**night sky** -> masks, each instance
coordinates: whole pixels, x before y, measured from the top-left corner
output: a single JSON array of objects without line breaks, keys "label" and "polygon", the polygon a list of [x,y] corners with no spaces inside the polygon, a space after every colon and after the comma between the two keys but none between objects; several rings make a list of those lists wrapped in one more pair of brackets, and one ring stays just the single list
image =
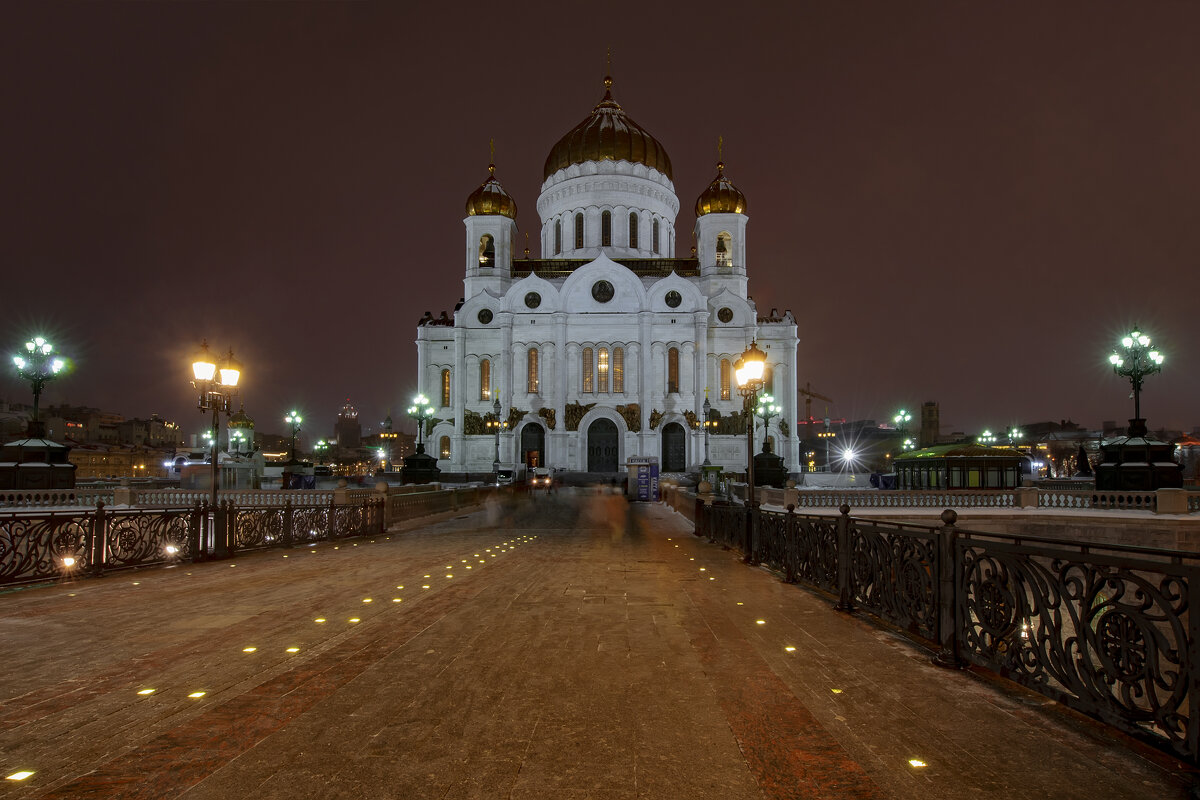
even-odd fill
[{"label": "night sky", "polygon": [[[833,398],[833,417],[886,419],[897,408],[937,400],[946,432],[1068,418],[1090,427],[1133,415],[1127,382],[1113,375],[1106,356],[1127,327],[1138,322],[1167,356],[1163,374],[1149,377],[1141,402],[1151,428],[1200,426],[1197,295],[1200,288],[1200,3],[1186,2],[897,3],[789,3],[786,11],[759,13],[756,4],[692,3],[659,13],[651,4],[359,3],[4,3],[0,8],[0,263],[4,273],[0,346],[13,350],[40,331],[74,359],[73,374],[48,386],[45,400],[180,420],[188,434],[205,426],[188,382],[190,358],[203,336],[243,361],[244,404],[262,432],[282,432],[289,407],[306,415],[305,435],[326,435],[348,397],[368,430],[389,412],[399,421],[415,389],[415,324],[424,311],[450,311],[462,293],[464,200],[487,176],[489,138],[496,141],[497,176],[519,204],[518,223],[538,258],[537,194],[548,150],[602,97],[606,49],[613,49],[614,97],[670,152],[680,204],[677,256],[689,255],[695,197],[715,175],[717,136],[724,136],[727,174],[749,198],[749,289],[761,313],[788,308],[800,319],[800,381]],[[29,391],[8,368],[0,396],[28,403]]]}]

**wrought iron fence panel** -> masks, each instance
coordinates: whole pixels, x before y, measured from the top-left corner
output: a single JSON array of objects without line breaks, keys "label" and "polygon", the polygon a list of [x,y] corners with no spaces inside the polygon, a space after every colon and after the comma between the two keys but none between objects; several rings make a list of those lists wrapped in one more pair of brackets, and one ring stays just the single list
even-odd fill
[{"label": "wrought iron fence panel", "polygon": [[93,512],[30,514],[17,512],[0,516],[0,583],[14,583],[59,577],[71,568],[81,568],[86,566]]},{"label": "wrought iron fence panel", "polygon": [[788,562],[788,545],[789,533],[788,514],[760,511],[756,516],[757,534],[756,538],[757,546],[752,560],[785,573]]},{"label": "wrought iron fence panel", "polygon": [[937,587],[937,535],[936,530],[850,518],[849,522],[851,599],[854,604],[903,629],[929,640],[936,640],[939,602]]},{"label": "wrought iron fence panel", "polygon": [[1191,618],[1193,590],[1200,568],[1126,553],[1115,555],[1085,553],[1051,545],[1020,544],[963,537],[956,542],[958,645],[964,658],[1196,762],[1200,698],[1192,691],[1199,652]]},{"label": "wrought iron fence panel", "polygon": [[292,534],[293,542],[297,544],[308,544],[328,539],[330,506],[322,507],[301,507],[293,509],[293,523]]},{"label": "wrought iron fence panel", "polygon": [[283,543],[284,533],[284,516],[291,510],[284,508],[235,508],[232,515],[233,533],[232,538],[233,546],[238,550],[257,549],[275,546]]},{"label": "wrought iron fence panel", "polygon": [[365,532],[364,523],[364,506],[337,506],[333,508],[334,518],[334,529],[336,538],[350,537],[360,535]]},{"label": "wrought iron fence panel", "polygon": [[176,509],[134,510],[105,511],[103,518],[105,522],[103,568],[115,568],[141,566],[192,558],[192,533],[193,509]]},{"label": "wrought iron fence panel", "polygon": [[712,521],[713,541],[727,547],[740,547],[744,541],[745,535],[745,507],[737,505],[714,504],[709,509]]},{"label": "wrought iron fence panel", "polygon": [[798,579],[830,592],[838,592],[838,560],[837,519],[832,517],[796,516],[795,574]]}]

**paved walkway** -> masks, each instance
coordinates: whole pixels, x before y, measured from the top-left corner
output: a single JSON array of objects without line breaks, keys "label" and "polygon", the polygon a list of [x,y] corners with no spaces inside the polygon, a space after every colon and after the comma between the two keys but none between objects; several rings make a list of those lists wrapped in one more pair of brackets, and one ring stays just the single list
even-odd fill
[{"label": "paved walkway", "polygon": [[0,770],[34,770],[25,781],[0,781],[0,797],[83,798],[613,798],[952,798],[1001,796],[1067,798],[1185,798],[1189,775],[1169,758],[1016,687],[930,666],[922,650],[866,621],[832,612],[828,600],[736,562],[734,555],[692,537],[687,522],[662,506],[627,506],[620,497],[565,491],[362,542],[245,555],[223,562],[144,571],[0,594],[0,620],[5,666],[0,682]]}]

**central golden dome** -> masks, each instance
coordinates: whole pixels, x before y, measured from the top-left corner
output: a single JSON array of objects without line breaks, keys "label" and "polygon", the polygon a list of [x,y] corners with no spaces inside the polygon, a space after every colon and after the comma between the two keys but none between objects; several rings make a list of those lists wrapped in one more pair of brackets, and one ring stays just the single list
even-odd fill
[{"label": "central golden dome", "polygon": [[605,94],[601,102],[595,106],[590,116],[570,131],[555,144],[545,162],[544,179],[548,179],[559,170],[571,165],[594,161],[624,161],[643,164],[657,170],[673,181],[671,163],[663,146],[648,132],[631,119],[613,98],[611,93],[612,79],[607,76],[604,80]]}]

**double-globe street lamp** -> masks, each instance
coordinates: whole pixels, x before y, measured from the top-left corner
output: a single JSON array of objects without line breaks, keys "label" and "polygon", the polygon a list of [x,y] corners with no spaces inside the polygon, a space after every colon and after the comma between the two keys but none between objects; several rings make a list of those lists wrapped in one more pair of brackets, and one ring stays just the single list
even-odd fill
[{"label": "double-globe street lamp", "polygon": [[219,482],[218,450],[219,428],[219,413],[224,412],[228,417],[232,397],[236,394],[242,365],[234,359],[232,348],[219,366],[210,356],[206,339],[193,361],[193,387],[198,390],[198,410],[212,412],[212,435],[210,439],[211,455],[211,505],[214,510],[217,505]]},{"label": "double-globe street lamp", "polygon": [[494,419],[487,420],[487,426],[493,429],[495,438],[495,452],[493,466],[495,484],[499,485],[500,457],[500,434],[501,430],[507,428],[507,423],[501,419],[502,406],[499,399],[498,390],[492,390],[495,397],[493,404],[493,409]]},{"label": "double-globe street lamp", "polygon": [[1131,384],[1134,401],[1135,416],[1130,421],[1129,436],[1145,435],[1146,429],[1140,410],[1140,393],[1145,376],[1160,372],[1165,357],[1157,350],[1149,349],[1151,338],[1136,328],[1121,340],[1124,356],[1115,350],[1109,357],[1114,373],[1128,378]]},{"label": "double-globe street lamp", "polygon": [[33,394],[33,407],[26,434],[28,438],[40,438],[44,436],[44,428],[39,418],[40,397],[44,384],[56,378],[64,370],[66,365],[63,359],[53,356],[53,345],[44,338],[39,336],[25,343],[25,352],[12,357],[21,378],[30,382]]},{"label": "double-globe street lamp", "polygon": [[754,479],[754,416],[758,393],[764,387],[765,353],[757,348],[756,341],[752,340],[750,347],[745,351],[735,364],[735,377],[739,393],[743,399],[743,413],[745,418],[747,433],[747,458],[746,543],[744,561],[749,564],[756,563],[754,538],[756,501]]},{"label": "double-globe street lamp", "polygon": [[407,410],[408,415],[417,423],[418,433],[417,453],[422,454],[425,452],[423,440],[426,422],[434,413],[434,409],[428,398],[422,394],[418,394],[414,399],[413,403]]},{"label": "double-globe street lamp", "polygon": [[296,441],[298,432],[301,430],[302,417],[297,411],[293,409],[284,417],[284,421],[290,425],[290,451],[289,464],[296,464]]},{"label": "double-globe street lamp", "polygon": [[759,398],[757,406],[756,413],[763,421],[764,431],[764,450],[766,440],[769,435],[769,422],[772,417],[779,415],[782,411],[782,407],[776,404],[773,396],[768,394]]}]

